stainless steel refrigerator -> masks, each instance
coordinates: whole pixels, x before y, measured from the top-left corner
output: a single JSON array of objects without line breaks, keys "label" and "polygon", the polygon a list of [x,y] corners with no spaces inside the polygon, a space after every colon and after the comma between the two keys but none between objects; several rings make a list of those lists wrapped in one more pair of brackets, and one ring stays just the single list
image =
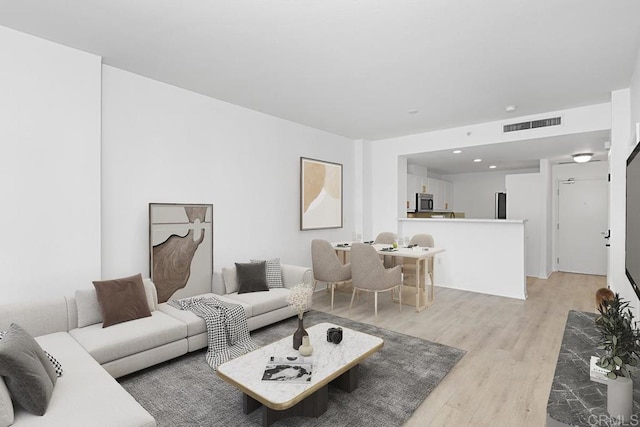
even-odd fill
[{"label": "stainless steel refrigerator", "polygon": [[495,195],[495,219],[506,219],[507,216],[506,207],[507,202],[506,197],[507,196],[505,192],[496,192]]}]

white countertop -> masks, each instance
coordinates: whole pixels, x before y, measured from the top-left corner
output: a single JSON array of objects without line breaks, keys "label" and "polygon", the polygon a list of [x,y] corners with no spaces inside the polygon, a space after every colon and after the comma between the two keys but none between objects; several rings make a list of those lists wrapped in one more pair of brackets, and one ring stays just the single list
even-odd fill
[{"label": "white countertop", "polygon": [[478,223],[499,223],[518,224],[522,224],[526,222],[526,219],[511,220],[507,219],[484,219],[462,218],[397,218],[398,221],[423,222],[455,222]]}]

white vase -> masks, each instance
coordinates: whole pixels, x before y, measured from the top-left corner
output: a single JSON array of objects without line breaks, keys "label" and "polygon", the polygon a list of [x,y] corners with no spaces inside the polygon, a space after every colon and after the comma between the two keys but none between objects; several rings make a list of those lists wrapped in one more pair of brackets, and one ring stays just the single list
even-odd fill
[{"label": "white vase", "polygon": [[629,422],[631,416],[633,411],[633,381],[629,378],[618,376],[615,380],[611,379],[607,379],[607,410],[609,415],[622,421]]},{"label": "white vase", "polygon": [[310,344],[309,337],[307,336],[303,336],[302,339],[302,343],[298,349],[299,353],[303,356],[309,356],[313,353],[313,348]]}]

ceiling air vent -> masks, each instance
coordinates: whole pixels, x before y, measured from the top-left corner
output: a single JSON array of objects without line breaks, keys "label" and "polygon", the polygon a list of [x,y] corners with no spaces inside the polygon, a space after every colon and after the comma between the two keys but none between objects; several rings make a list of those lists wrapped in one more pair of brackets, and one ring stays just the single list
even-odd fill
[{"label": "ceiling air vent", "polygon": [[561,117],[555,117],[553,118],[543,119],[537,120],[506,125],[503,126],[503,133],[539,128],[544,127],[561,125]]}]

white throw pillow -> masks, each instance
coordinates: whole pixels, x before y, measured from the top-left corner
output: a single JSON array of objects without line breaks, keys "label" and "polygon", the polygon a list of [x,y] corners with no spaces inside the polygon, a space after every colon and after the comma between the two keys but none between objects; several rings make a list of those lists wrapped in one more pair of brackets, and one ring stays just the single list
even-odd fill
[{"label": "white throw pillow", "polygon": [[4,381],[0,375],[0,427],[7,427],[13,424],[14,420],[14,412],[11,397]]},{"label": "white throw pillow", "polygon": [[280,258],[273,258],[275,259],[263,260],[250,259],[251,263],[256,263],[264,261],[266,262],[266,280],[269,288],[283,288],[282,274],[280,262]]},{"label": "white throw pillow", "polygon": [[222,267],[222,275],[223,275],[226,292],[226,294],[230,294],[236,292],[238,292],[239,288],[236,269],[234,265],[234,267]]},{"label": "white throw pillow", "polygon": [[81,290],[76,290],[75,294],[78,316],[78,326],[79,328],[103,322],[103,320],[95,289],[83,289]]}]

